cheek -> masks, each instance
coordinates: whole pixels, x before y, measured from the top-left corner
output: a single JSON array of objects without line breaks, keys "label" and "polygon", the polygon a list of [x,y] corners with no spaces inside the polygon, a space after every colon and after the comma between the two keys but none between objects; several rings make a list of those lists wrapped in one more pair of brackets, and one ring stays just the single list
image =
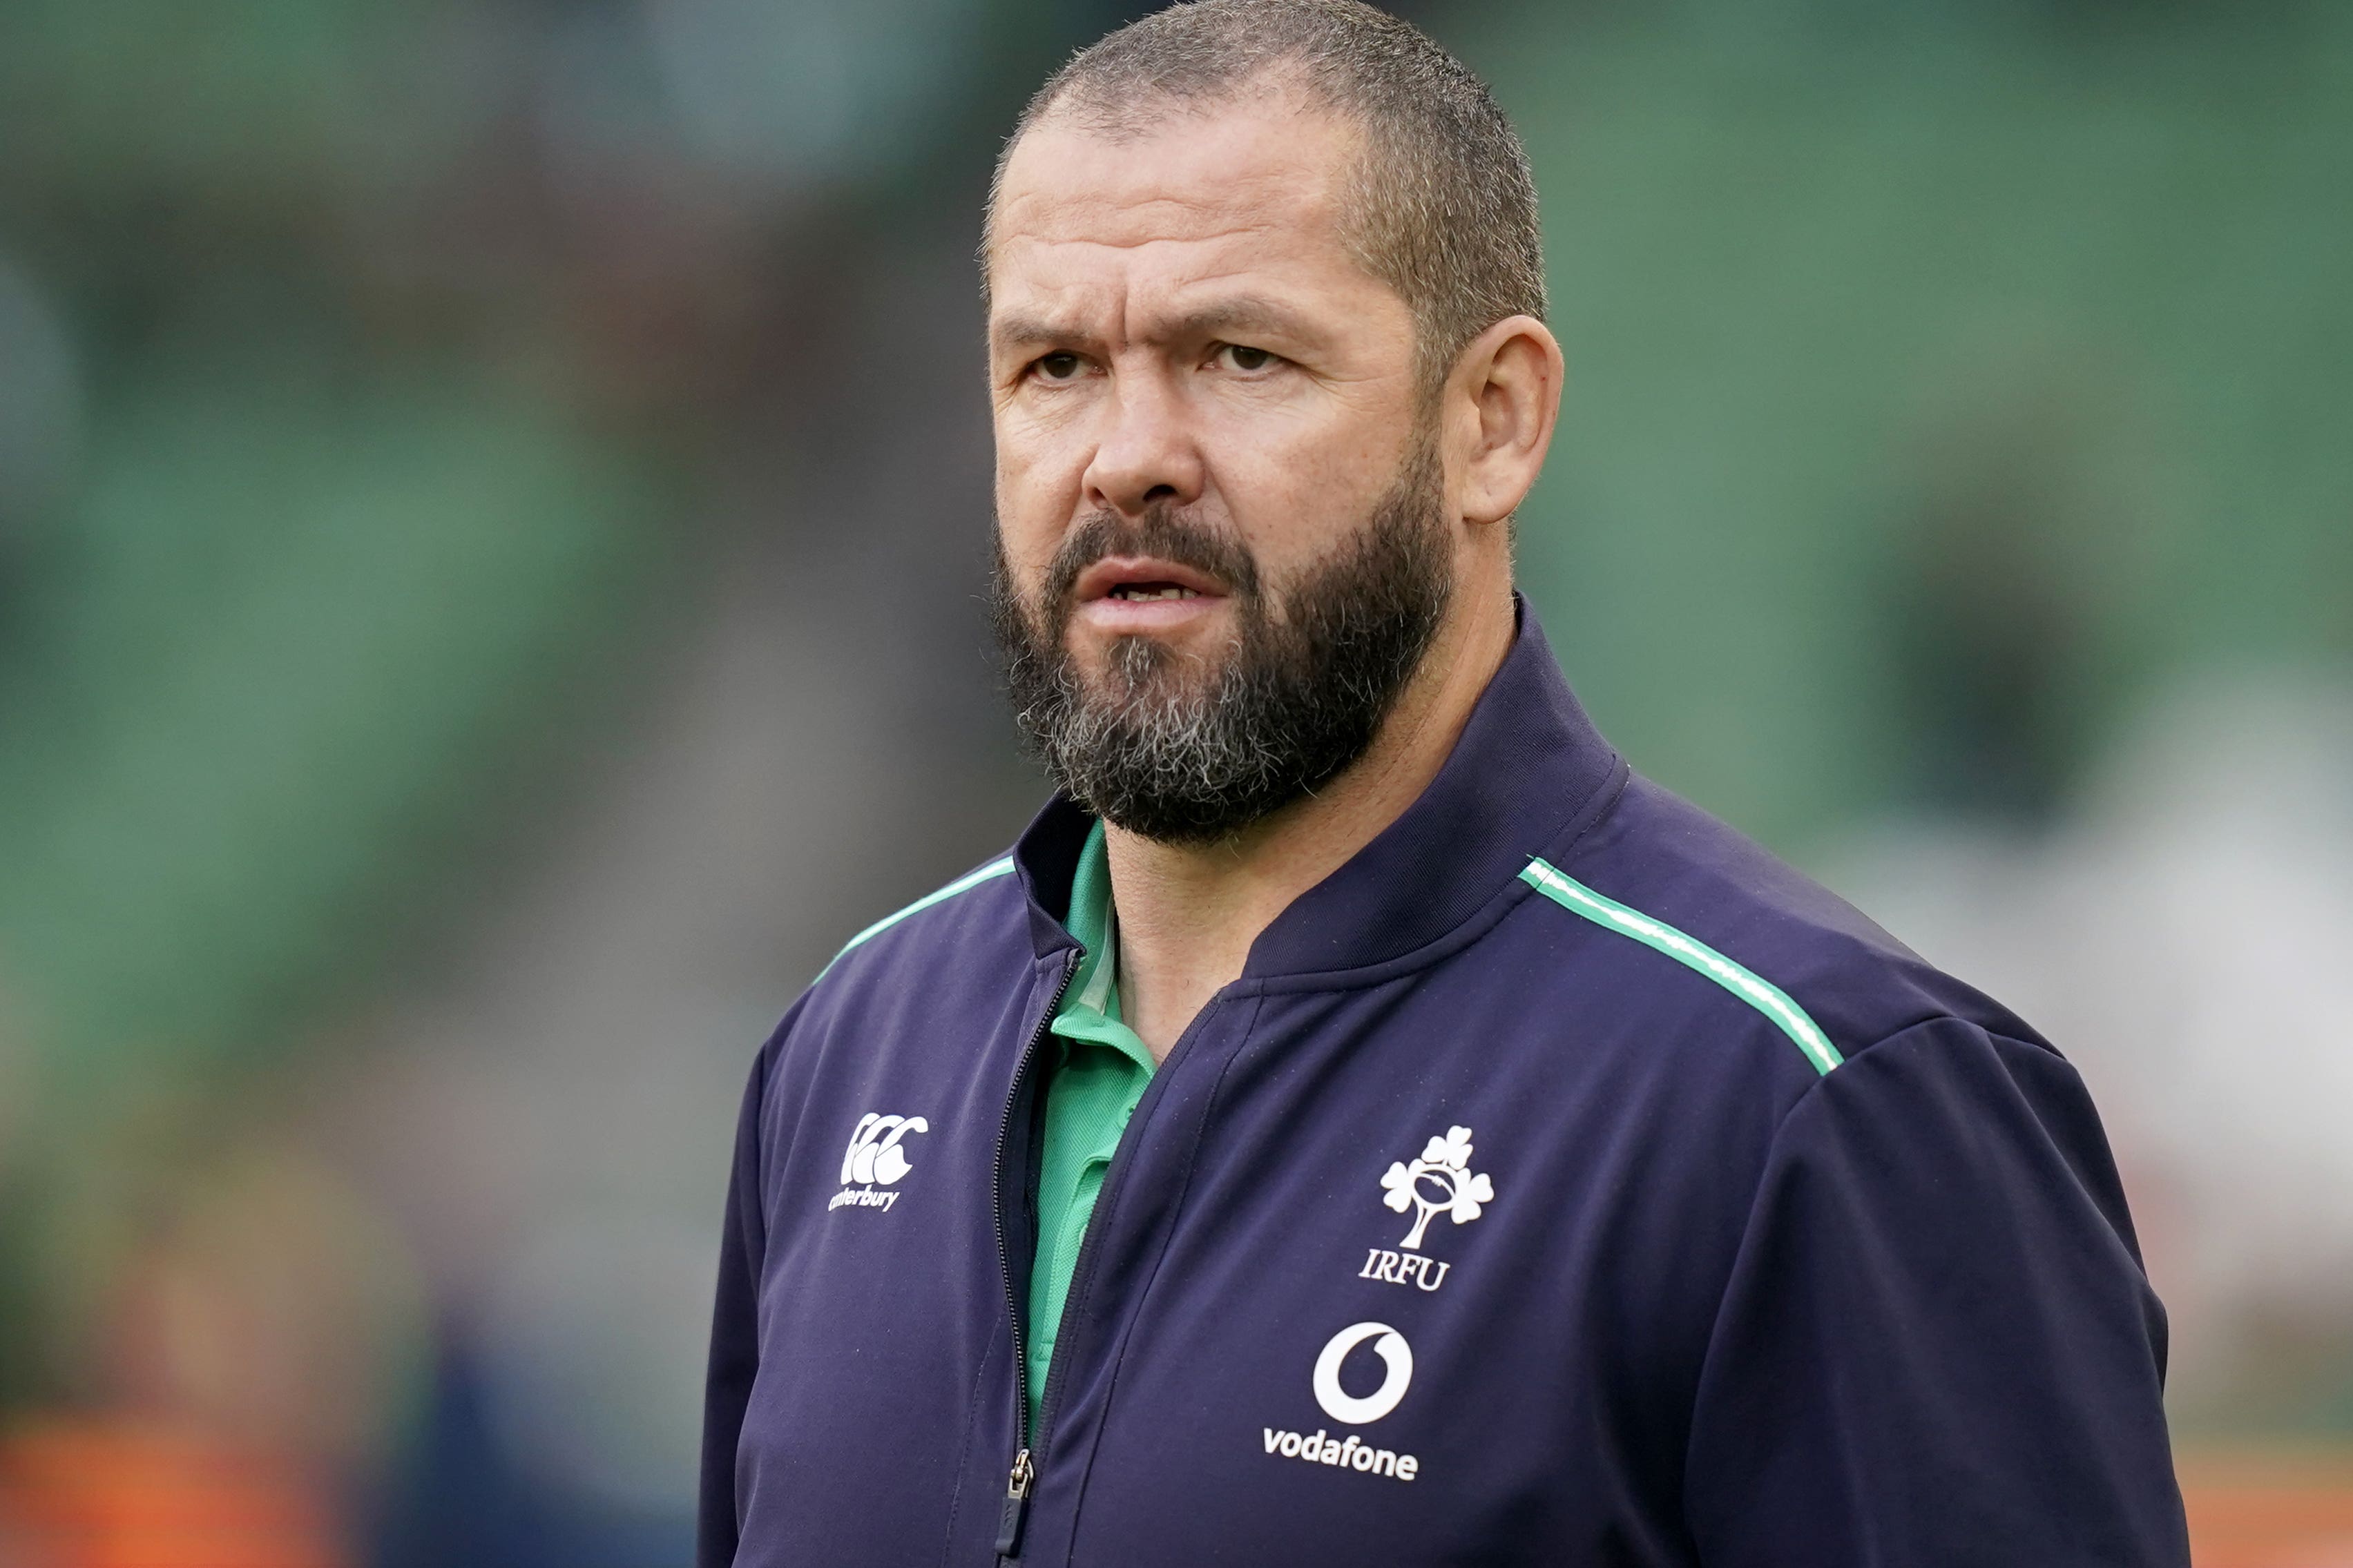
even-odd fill
[{"label": "cheek", "polygon": [[1067,461],[1059,460],[1052,442],[1036,440],[1034,432],[1008,429],[1002,419],[997,426],[995,501],[999,537],[1008,557],[1026,581],[1050,561],[1072,521],[1081,468]]},{"label": "cheek", "polygon": [[1333,425],[1318,430],[1269,420],[1255,429],[1235,429],[1221,457],[1214,459],[1220,494],[1234,528],[1272,581],[1281,582],[1325,557],[1363,527],[1396,477],[1403,437],[1391,429]]}]

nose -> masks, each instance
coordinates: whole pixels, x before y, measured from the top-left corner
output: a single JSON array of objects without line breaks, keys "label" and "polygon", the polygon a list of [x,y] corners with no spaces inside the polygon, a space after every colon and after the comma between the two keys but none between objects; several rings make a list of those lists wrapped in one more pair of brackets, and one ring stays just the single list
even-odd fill
[{"label": "nose", "polygon": [[1201,454],[1184,411],[1183,401],[1165,381],[1148,371],[1121,374],[1115,370],[1098,441],[1082,479],[1090,509],[1110,510],[1132,519],[1155,503],[1188,504],[1199,499],[1205,478]]}]

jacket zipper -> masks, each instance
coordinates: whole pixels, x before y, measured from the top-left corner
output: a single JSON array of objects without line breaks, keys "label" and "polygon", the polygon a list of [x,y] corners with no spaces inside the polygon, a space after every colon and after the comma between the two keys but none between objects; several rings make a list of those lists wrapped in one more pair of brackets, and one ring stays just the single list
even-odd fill
[{"label": "jacket zipper", "polygon": [[[1000,1560],[1016,1560],[1035,1473],[1033,1448],[1051,1428],[1051,1420],[1068,1369],[1068,1357],[1059,1358],[1041,1392],[1035,1433],[1029,1431],[1027,1396],[1026,1344],[1014,1316],[1018,1413],[1024,1435],[1008,1478],[997,1549]],[[1008,1100],[1005,1126],[999,1140],[997,1232],[1010,1308],[1014,1290],[1008,1254],[1005,1245],[1001,1195],[1004,1147],[1018,1097],[1019,1085],[1034,1050],[1051,1028],[1083,952],[1067,960],[1063,980],[1045,1020],[1018,1065],[1013,1096]],[[1136,1112],[1141,1113],[1231,987],[1215,993],[1190,1021],[1159,1063]],[[1072,1283],[1086,1275],[1088,1261],[1100,1244],[1100,1228],[1090,1223],[1076,1259]],[[1103,1186],[1107,1194],[1122,1163],[1134,1157],[1124,1136]]]},{"label": "jacket zipper", "polygon": [[992,1194],[996,1236],[1014,1351],[1014,1405],[1017,1420],[1017,1452],[1009,1470],[995,1552],[1001,1561],[1018,1560],[1029,1495],[1035,1478],[1027,1388],[1027,1350],[1021,1303],[1013,1273],[1006,1226],[1005,1178],[1009,1143],[1025,1082],[1037,1052],[1059,1014],[1082,955],[1076,951],[1065,955],[1060,978],[1050,1002],[1018,1060],[998,1136]]}]

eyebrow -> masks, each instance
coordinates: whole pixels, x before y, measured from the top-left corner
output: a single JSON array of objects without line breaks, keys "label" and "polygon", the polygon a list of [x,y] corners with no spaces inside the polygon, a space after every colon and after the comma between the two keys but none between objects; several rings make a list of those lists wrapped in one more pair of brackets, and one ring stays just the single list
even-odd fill
[{"label": "eyebrow", "polygon": [[1010,315],[993,324],[989,333],[991,346],[1000,351],[1008,351],[1071,341],[1086,335],[1061,322],[1041,316]]},{"label": "eyebrow", "polygon": [[1263,332],[1303,340],[1317,340],[1321,337],[1297,311],[1266,300],[1245,296],[1212,304],[1174,320],[1156,337],[1179,340],[1221,336],[1237,332]]},{"label": "eyebrow", "polygon": [[[1162,324],[1152,334],[1152,341],[1184,341],[1241,332],[1266,332],[1303,342],[1321,342],[1324,336],[1296,311],[1261,298],[1242,297],[1220,301],[1187,313]],[[997,350],[1004,352],[1085,340],[1092,335],[1067,321],[1048,317],[1016,313],[1005,317],[990,331],[990,342]]]}]

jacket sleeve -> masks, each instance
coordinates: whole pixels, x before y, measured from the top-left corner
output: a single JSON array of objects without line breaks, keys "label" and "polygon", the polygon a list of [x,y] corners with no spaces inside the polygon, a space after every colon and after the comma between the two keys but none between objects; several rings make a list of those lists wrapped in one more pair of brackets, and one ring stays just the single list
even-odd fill
[{"label": "jacket sleeve", "polygon": [[757,1292],[765,1243],[760,1131],[766,1082],[777,1043],[786,1032],[782,1027],[755,1061],[740,1112],[720,1251],[716,1296],[707,1374],[698,1520],[697,1568],[730,1568],[738,1546],[737,1445],[759,1361]]},{"label": "jacket sleeve", "polygon": [[2161,1403],[2166,1342],[2163,1311],[2145,1279],[2119,1183],[2096,1117],[2076,1073],[2052,1052],[1938,1017],[1862,1049],[1808,1089],[1778,1130],[1712,1335],[1695,1403],[1684,1486],[1686,1516],[1706,1568],[2188,1568],[2186,1532]]}]

